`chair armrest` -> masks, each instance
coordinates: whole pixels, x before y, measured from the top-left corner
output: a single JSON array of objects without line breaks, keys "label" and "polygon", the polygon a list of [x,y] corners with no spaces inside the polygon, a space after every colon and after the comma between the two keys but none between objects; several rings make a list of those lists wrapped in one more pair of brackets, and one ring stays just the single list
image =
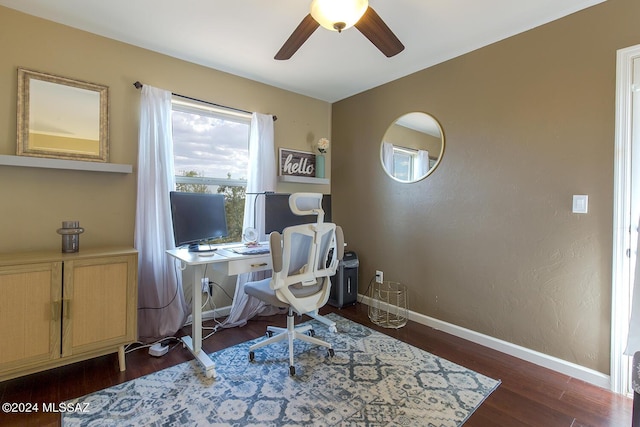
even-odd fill
[{"label": "chair armrest", "polygon": [[336,226],[336,231],[335,229],[336,236],[337,254],[337,258],[339,261],[343,259],[344,253],[344,237],[342,228],[340,226]]},{"label": "chair armrest", "polygon": [[278,232],[272,232],[269,237],[270,249],[271,256],[272,260],[272,268],[273,272],[278,272],[282,271],[283,260],[282,255],[282,235]]}]

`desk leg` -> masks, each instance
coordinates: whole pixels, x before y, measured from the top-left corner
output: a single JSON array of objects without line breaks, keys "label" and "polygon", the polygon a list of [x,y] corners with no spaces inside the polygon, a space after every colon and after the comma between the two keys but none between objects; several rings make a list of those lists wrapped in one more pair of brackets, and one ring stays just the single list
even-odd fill
[{"label": "desk leg", "polygon": [[196,356],[201,351],[202,337],[202,291],[201,279],[203,276],[203,269],[202,265],[196,265],[194,268],[194,276],[192,306],[192,325],[193,351]]},{"label": "desk leg", "polygon": [[215,378],[216,376],[214,363],[202,348],[202,289],[201,280],[204,273],[203,266],[199,264],[194,266],[194,276],[192,306],[192,336],[185,336],[181,338],[183,342],[200,362],[205,369],[205,373],[208,378]]}]

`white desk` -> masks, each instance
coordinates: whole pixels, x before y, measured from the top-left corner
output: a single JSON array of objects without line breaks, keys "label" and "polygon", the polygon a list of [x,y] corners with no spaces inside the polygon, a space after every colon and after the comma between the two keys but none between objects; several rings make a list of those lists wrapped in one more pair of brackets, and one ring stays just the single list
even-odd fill
[{"label": "white desk", "polygon": [[184,343],[203,366],[207,377],[216,377],[214,363],[202,348],[202,278],[204,278],[204,267],[209,264],[214,269],[222,272],[229,276],[245,273],[272,269],[270,254],[244,255],[233,253],[230,248],[242,246],[238,244],[232,244],[227,246],[221,246],[215,254],[205,256],[190,252],[186,249],[178,249],[166,250],[169,255],[179,260],[187,267],[194,268],[194,281],[192,289],[193,294],[192,303],[192,335],[181,337]]}]

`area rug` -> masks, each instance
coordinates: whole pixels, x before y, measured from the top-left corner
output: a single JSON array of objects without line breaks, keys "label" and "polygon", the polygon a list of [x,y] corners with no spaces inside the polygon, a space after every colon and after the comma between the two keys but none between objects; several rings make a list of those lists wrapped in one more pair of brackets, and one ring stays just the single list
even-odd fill
[{"label": "area rug", "polygon": [[296,376],[289,376],[287,345],[285,341],[256,350],[253,363],[248,359],[248,347],[263,337],[211,354],[216,366],[217,379],[207,378],[196,361],[188,362],[67,402],[65,406],[83,409],[62,414],[63,426],[163,426],[168,425],[211,426],[435,426],[439,427],[460,426],[501,383],[492,379],[334,314],[330,317],[337,325],[338,333],[332,333],[320,322],[312,321],[316,335],[331,342],[336,356],[329,358],[327,350],[298,340],[295,349]]}]

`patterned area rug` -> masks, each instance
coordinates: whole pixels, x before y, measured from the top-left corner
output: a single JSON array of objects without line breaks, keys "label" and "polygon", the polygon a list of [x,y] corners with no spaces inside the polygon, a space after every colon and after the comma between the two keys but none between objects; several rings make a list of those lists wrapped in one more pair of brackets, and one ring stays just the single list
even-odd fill
[{"label": "patterned area rug", "polygon": [[214,353],[212,357],[216,364],[217,379],[206,378],[196,361],[188,362],[67,402],[74,407],[87,408],[80,412],[64,413],[62,420],[64,426],[158,426],[162,425],[219,426],[388,426],[460,426],[501,382],[494,380],[331,313],[330,318],[337,323],[338,333],[329,333],[326,326],[312,320],[316,335],[333,343],[335,356],[330,358],[326,349],[296,341],[296,376],[289,376],[287,346],[286,341],[257,349],[254,362],[248,361],[248,347],[263,337]]}]

